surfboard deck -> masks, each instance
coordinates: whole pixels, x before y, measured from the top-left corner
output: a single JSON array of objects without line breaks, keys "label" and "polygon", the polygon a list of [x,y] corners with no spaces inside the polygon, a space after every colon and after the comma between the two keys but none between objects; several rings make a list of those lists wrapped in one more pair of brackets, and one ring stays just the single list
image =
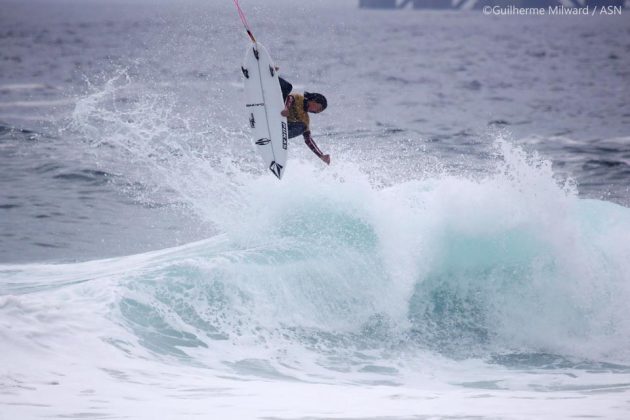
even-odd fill
[{"label": "surfboard deck", "polygon": [[278,179],[282,179],[286,167],[288,139],[287,120],[280,113],[285,108],[277,72],[273,62],[266,48],[260,43],[248,44],[242,68],[247,111],[255,145],[267,167]]}]

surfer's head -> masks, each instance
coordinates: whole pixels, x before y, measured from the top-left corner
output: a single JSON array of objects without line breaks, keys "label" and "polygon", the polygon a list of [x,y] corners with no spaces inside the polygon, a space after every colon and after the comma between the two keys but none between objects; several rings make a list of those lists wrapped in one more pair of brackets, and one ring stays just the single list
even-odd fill
[{"label": "surfer's head", "polygon": [[303,94],[307,104],[307,111],[313,113],[317,113],[321,112],[327,108],[327,102],[326,97],[318,93],[314,93],[306,92]]}]

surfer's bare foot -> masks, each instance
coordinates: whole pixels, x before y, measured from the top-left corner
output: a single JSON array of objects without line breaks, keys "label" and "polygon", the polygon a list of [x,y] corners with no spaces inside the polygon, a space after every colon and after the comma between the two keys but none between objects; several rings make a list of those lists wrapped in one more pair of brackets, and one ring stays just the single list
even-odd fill
[{"label": "surfer's bare foot", "polygon": [[326,154],[328,155],[323,155],[321,158],[325,163],[329,165],[330,163],[330,155]]}]

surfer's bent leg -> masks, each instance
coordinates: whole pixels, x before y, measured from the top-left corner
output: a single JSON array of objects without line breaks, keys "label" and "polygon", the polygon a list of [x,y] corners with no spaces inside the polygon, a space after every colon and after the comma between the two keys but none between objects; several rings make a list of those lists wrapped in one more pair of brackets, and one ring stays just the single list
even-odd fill
[{"label": "surfer's bent leg", "polygon": [[288,125],[288,134],[289,138],[297,137],[297,136],[301,135],[305,132],[306,128],[305,124],[301,122],[289,122]]},{"label": "surfer's bent leg", "polygon": [[279,81],[283,97],[283,101],[284,99],[285,103],[288,96],[291,92],[293,87],[291,83],[287,82],[286,80],[281,77],[279,77]]}]

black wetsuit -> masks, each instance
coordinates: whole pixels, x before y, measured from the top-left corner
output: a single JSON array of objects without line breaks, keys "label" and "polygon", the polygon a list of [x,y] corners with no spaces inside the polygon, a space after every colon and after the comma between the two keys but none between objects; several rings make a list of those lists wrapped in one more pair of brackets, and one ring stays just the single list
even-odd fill
[{"label": "black wetsuit", "polygon": [[285,101],[290,93],[291,93],[293,87],[291,83],[287,82],[286,80],[281,77],[279,77],[279,81],[282,93],[283,99]]}]

